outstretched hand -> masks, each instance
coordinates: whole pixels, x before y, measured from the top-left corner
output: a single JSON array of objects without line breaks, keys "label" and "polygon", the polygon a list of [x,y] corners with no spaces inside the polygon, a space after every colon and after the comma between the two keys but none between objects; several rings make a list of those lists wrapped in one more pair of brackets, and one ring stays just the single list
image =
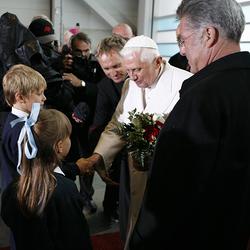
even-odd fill
[{"label": "outstretched hand", "polygon": [[94,162],[89,160],[89,158],[82,158],[78,159],[76,163],[79,169],[81,175],[82,174],[93,174],[95,170],[94,167]]},{"label": "outstretched hand", "polygon": [[101,155],[95,153],[91,156],[87,158],[80,158],[76,163],[78,166],[81,174],[93,174],[95,170],[96,171],[102,180],[104,182],[108,185],[112,185],[117,186],[120,184],[111,179],[104,165],[103,159]]}]

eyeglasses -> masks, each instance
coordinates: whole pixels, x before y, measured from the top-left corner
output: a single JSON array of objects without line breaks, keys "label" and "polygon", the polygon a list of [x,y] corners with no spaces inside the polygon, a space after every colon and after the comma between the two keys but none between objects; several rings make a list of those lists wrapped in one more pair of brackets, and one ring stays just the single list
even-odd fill
[{"label": "eyeglasses", "polygon": [[179,47],[179,48],[183,48],[186,40],[190,38],[195,32],[193,32],[185,38],[177,37],[177,43]]}]

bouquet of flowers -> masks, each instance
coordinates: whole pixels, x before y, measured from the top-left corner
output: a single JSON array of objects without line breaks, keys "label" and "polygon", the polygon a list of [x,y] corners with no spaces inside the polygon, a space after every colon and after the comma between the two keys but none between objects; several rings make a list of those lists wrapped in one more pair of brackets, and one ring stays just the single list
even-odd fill
[{"label": "bouquet of flowers", "polygon": [[126,141],[126,146],[129,153],[130,151],[133,158],[142,168],[146,168],[145,163],[145,159],[151,159],[156,143],[157,138],[159,134],[160,130],[163,126],[164,122],[164,118],[160,115],[139,112],[135,109],[130,112],[128,118],[130,122],[128,123],[120,123],[115,130],[116,133],[122,137],[122,139]]}]

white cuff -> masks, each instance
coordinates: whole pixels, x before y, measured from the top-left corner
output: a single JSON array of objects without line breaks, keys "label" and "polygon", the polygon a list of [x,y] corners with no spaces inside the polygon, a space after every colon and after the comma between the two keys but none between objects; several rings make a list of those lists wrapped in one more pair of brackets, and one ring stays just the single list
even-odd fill
[{"label": "white cuff", "polygon": [[84,87],[86,86],[86,83],[83,81],[81,81],[81,86]]}]

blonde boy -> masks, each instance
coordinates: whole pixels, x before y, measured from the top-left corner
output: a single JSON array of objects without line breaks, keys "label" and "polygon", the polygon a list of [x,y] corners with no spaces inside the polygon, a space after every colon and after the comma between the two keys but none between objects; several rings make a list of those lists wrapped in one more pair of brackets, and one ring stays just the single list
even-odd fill
[{"label": "blonde boy", "polygon": [[44,95],[44,91],[46,88],[46,82],[42,75],[33,69],[27,66],[19,64],[10,68],[6,74],[3,79],[3,89],[5,97],[6,102],[12,109],[8,115],[3,129],[2,143],[1,147],[2,151],[2,188],[4,189],[10,182],[14,178],[18,175],[17,169],[18,159],[18,150],[17,143],[19,136],[21,130],[24,124],[23,121],[12,128],[10,124],[12,120],[22,117],[28,117],[31,111],[32,105],[35,102],[40,103],[42,106],[47,98]]}]

